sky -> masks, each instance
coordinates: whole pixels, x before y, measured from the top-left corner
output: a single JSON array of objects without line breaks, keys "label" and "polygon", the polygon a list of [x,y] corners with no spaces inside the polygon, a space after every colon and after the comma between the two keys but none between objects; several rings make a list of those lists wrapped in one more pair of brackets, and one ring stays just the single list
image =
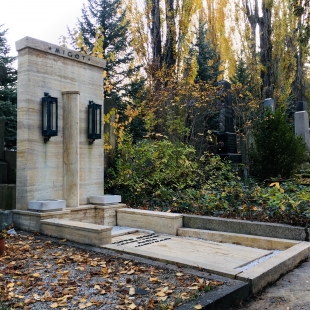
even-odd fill
[{"label": "sky", "polygon": [[77,18],[81,17],[81,11],[83,3],[87,3],[87,0],[0,0],[0,25],[4,24],[4,26],[0,28],[1,30],[8,29],[6,36],[8,43],[11,48],[11,55],[17,56],[15,48],[15,42],[27,36],[31,37],[51,43],[59,45],[59,37],[62,35],[67,36],[67,26],[71,29],[77,24]]}]

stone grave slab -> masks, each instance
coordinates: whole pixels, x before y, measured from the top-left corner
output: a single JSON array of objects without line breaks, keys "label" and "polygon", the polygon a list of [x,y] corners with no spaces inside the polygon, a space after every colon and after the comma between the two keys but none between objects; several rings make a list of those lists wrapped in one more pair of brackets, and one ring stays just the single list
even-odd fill
[{"label": "stone grave slab", "polygon": [[[132,234],[112,236],[112,244],[101,245],[103,248],[153,259],[170,263],[176,263],[180,265],[197,267],[212,273],[227,277],[244,281],[250,283],[252,293],[256,293],[269,283],[276,281],[281,275],[294,268],[297,264],[308,256],[310,248],[310,243],[292,241],[290,246],[290,240],[284,240],[281,245],[281,239],[277,242],[274,240],[266,240],[269,238],[263,238],[259,241],[255,241],[254,244],[261,245],[260,248],[242,245],[243,238],[247,239],[245,234],[242,238],[238,238],[237,244],[218,242],[193,238],[175,236],[157,233],[147,233],[139,231],[131,233]],[[270,244],[274,245],[274,248],[270,249]],[[264,242],[268,242],[266,246],[262,245]]]}]

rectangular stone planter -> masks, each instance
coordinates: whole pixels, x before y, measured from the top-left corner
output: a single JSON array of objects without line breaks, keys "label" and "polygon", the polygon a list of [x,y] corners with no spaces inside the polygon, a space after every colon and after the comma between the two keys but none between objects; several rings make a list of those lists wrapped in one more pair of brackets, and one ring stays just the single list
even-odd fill
[{"label": "rectangular stone planter", "polygon": [[152,230],[156,232],[164,233],[173,235],[177,235],[177,229],[182,227],[183,215],[181,214],[163,212],[149,211],[145,210],[133,209],[123,208],[125,209],[117,209],[117,225],[143,229]]}]

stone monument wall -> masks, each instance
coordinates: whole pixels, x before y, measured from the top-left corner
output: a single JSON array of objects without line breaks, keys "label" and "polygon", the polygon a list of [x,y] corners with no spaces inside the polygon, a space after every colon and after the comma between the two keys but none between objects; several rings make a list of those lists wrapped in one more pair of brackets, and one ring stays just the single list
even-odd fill
[{"label": "stone monument wall", "polygon": [[[104,167],[103,140],[97,140],[89,146],[87,135],[87,107],[90,99],[99,104],[103,104],[103,70],[106,61],[28,37],[26,37],[16,42],[16,48],[18,52],[18,93],[17,116],[17,180],[16,199],[17,209],[27,210],[29,200],[62,199],[66,200],[68,196],[75,197],[78,204],[86,204],[88,196],[103,195],[103,179]],[[58,136],[51,137],[48,142],[44,143],[41,127],[42,117],[42,106],[41,101],[45,91],[58,99]],[[68,147],[64,142],[64,133],[68,136],[74,136],[74,141],[70,144],[71,152],[70,162],[64,159],[64,150]],[[79,168],[78,174],[68,174],[68,167],[72,165]],[[68,105],[67,111],[64,117],[64,104]],[[69,203],[68,207],[74,207]]]}]

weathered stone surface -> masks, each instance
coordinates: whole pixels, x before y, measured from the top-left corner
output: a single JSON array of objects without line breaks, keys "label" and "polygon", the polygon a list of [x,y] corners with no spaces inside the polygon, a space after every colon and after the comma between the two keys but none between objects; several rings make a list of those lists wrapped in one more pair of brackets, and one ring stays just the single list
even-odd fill
[{"label": "weathered stone surface", "polygon": [[236,244],[245,246],[252,247],[269,250],[285,250],[301,242],[299,241],[295,241],[282,239],[248,235],[222,232],[196,229],[184,228],[178,228],[178,236],[187,237],[197,238],[216,242]]},{"label": "weathered stone surface", "polygon": [[0,230],[6,229],[7,227],[13,223],[13,215],[12,211],[5,210],[0,210]]},{"label": "weathered stone surface", "polygon": [[84,223],[82,222],[63,219],[48,219],[41,221],[41,233],[54,237],[63,238],[80,243],[89,244],[97,246],[106,244],[111,243],[111,233],[112,227],[110,226],[99,225],[90,223]]},{"label": "weathered stone surface", "polygon": [[16,203],[16,185],[14,184],[0,184],[0,209],[10,210],[15,209]]},{"label": "weathered stone surface", "polygon": [[274,282],[282,275],[295,268],[300,262],[308,257],[310,250],[310,242],[302,242],[261,263],[237,275],[236,279],[249,282],[251,286],[251,290],[253,294],[257,293],[265,287],[265,286]]},{"label": "weathered stone surface", "polygon": [[114,205],[104,206],[96,205],[95,208],[95,219],[96,219],[95,223],[100,224],[111,226],[116,226],[117,224],[117,218],[116,220],[117,214],[117,210],[126,207],[126,205],[124,204],[112,204]]},{"label": "weathered stone surface", "polygon": [[42,212],[49,211],[62,210],[66,208],[66,201],[64,200],[43,200],[39,201],[29,201],[28,205],[28,209],[32,211],[38,211]]},{"label": "weathered stone surface", "polygon": [[120,203],[121,201],[121,196],[119,195],[104,195],[100,196],[93,196],[89,197],[89,203],[94,204],[103,205],[107,204],[111,204]]},{"label": "weathered stone surface", "polygon": [[79,131],[76,129],[79,128],[79,99],[80,93],[77,91],[66,91],[62,93],[63,97],[63,124],[64,128],[63,145],[64,155],[63,153],[64,175],[64,198],[67,203],[67,207],[75,207],[79,206],[79,168],[80,164],[79,157]]},{"label": "weathered stone surface", "polygon": [[183,222],[183,228],[190,228],[210,230],[235,233],[252,235],[268,237],[303,241],[306,239],[306,235],[305,228],[273,223],[253,222],[248,221],[219,218],[204,216],[188,215],[184,215]]},{"label": "weathered stone surface", "polygon": [[8,177],[7,179],[8,173],[8,164],[4,162],[0,162],[0,184],[7,184],[7,183]]},{"label": "weathered stone surface", "polygon": [[13,220],[14,226],[15,228],[27,231],[34,232],[40,232],[41,224],[40,220],[55,218],[66,219],[70,213],[70,210],[66,209],[68,210],[61,211],[45,212],[44,213],[32,211],[18,210],[14,210],[13,213]]},{"label": "weathered stone surface", "polygon": [[[103,194],[103,171],[104,167],[103,140],[96,140],[92,145],[88,145],[87,128],[87,106],[90,99],[99,104],[103,104],[103,82],[102,75],[105,64],[104,60],[92,57],[32,38],[26,37],[16,43],[18,54],[18,82],[17,153],[17,210],[27,210],[29,200],[64,199],[64,150],[63,146],[64,128],[63,118],[64,114],[64,100],[62,94],[67,91],[80,91],[79,104],[79,119],[80,125],[77,129],[79,134],[79,154],[80,158],[79,175],[79,204],[86,204],[89,196],[99,195]],[[44,144],[41,129],[41,99],[44,95],[46,91],[53,97],[58,98],[58,136],[52,137],[49,142]]]},{"label": "weathered stone surface", "polygon": [[295,112],[294,117],[295,129],[295,133],[296,135],[300,135],[302,137],[303,141],[306,145],[307,152],[308,151],[310,151],[310,145],[309,126],[309,119],[308,112],[306,111],[298,111],[300,112]]},{"label": "weathered stone surface", "polygon": [[177,235],[177,229],[182,227],[182,221],[183,215],[181,214],[162,212],[149,211],[145,210],[131,209],[117,209],[117,225],[135,228],[140,228],[173,235]]}]

